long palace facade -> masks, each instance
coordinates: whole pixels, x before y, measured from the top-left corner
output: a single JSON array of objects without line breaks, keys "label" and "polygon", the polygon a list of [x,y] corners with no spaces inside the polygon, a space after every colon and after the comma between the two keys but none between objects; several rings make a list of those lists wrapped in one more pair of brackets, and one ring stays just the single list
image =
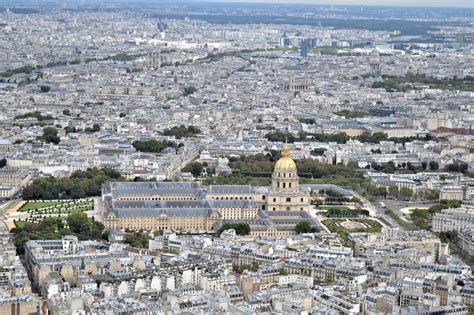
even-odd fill
[{"label": "long palace facade", "polygon": [[151,231],[164,230],[187,232],[211,232],[217,230],[225,222],[247,222],[251,227],[251,236],[283,236],[295,234],[294,227],[298,222],[307,221],[315,228],[319,227],[316,221],[311,218],[308,212],[310,206],[309,191],[300,188],[295,161],[291,159],[289,150],[286,144],[282,151],[282,156],[276,163],[270,187],[253,187],[249,185],[219,185],[203,186],[196,182],[113,182],[104,184],[102,188],[102,199],[104,206],[104,214],[103,221],[107,228],[112,229],[147,230]]}]

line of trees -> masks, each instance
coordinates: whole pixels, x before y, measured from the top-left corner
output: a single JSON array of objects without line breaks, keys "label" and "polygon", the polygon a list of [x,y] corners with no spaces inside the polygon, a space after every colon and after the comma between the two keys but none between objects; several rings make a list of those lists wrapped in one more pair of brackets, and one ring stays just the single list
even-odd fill
[{"label": "line of trees", "polygon": [[169,129],[166,129],[163,131],[163,135],[168,136],[173,136],[178,139],[184,138],[193,137],[196,135],[201,133],[200,129],[192,125],[187,127],[183,125],[178,126],[180,127],[175,126]]},{"label": "line of trees", "polygon": [[100,196],[102,184],[108,181],[124,181],[119,172],[108,168],[96,169],[98,168],[90,168],[85,171],[74,171],[70,177],[64,177],[60,178],[50,177],[38,178],[24,188],[23,197],[25,200],[46,199],[75,199],[96,196]]},{"label": "line of trees", "polygon": [[88,218],[85,213],[77,213],[68,215],[65,220],[62,218],[46,218],[38,223],[27,222],[24,226],[15,228],[10,231],[14,236],[15,244],[18,255],[24,255],[24,244],[30,240],[45,240],[60,239],[66,235],[76,235],[81,240],[101,240],[105,228],[103,224],[94,220],[93,218]]},{"label": "line of trees", "polygon": [[53,119],[55,118],[48,114],[43,116],[39,111],[34,111],[36,112],[29,112],[21,115],[17,115],[14,119],[16,120],[20,119],[35,118],[39,121],[50,120],[55,120]]},{"label": "line of trees", "polygon": [[431,228],[429,221],[432,215],[444,209],[460,207],[461,201],[443,201],[439,204],[434,205],[427,209],[415,209],[411,211],[410,216],[413,223],[418,227],[426,230],[430,230]]},{"label": "line of trees", "polygon": [[429,163],[425,161],[421,162],[419,165],[415,165],[410,162],[403,162],[400,166],[396,165],[393,161],[386,162],[388,163],[379,164],[375,162],[371,163],[371,168],[379,172],[382,172],[392,174],[397,171],[401,171],[405,173],[408,171],[413,173],[422,172],[426,171],[428,169],[432,171],[437,171],[439,168],[439,164],[435,161],[430,161]]},{"label": "line of trees", "polygon": [[333,113],[335,114],[335,115],[344,117],[347,119],[352,118],[361,118],[369,116],[370,115],[366,112],[360,111],[350,111],[346,109],[344,109]]},{"label": "line of trees", "polygon": [[86,133],[94,133],[100,131],[101,129],[99,124],[95,123],[92,127],[86,127],[85,130]]},{"label": "line of trees", "polygon": [[352,137],[343,132],[334,134],[311,133],[305,132],[301,132],[296,136],[290,133],[285,133],[281,131],[274,131],[266,135],[266,137],[269,141],[276,142],[285,142],[286,138],[290,144],[296,141],[304,141],[327,142],[335,142],[341,144],[347,143],[350,139],[357,140],[364,143],[379,143],[382,141],[391,141],[397,143],[402,143],[411,142],[416,140],[425,141],[436,139],[429,134],[424,137],[413,137],[389,138],[384,132],[377,132],[373,133],[365,132],[358,136]]},{"label": "line of trees", "polygon": [[149,140],[140,141],[142,140],[137,140],[132,143],[133,146],[137,151],[151,153],[158,153],[162,152],[165,148],[171,147],[176,149],[181,146],[181,144],[179,145],[174,142],[170,141],[160,141],[153,139],[147,139]]},{"label": "line of trees", "polygon": [[423,73],[414,73],[408,72],[405,76],[383,75],[384,82],[389,82],[391,85],[408,86],[408,84],[422,84],[430,86],[432,88],[447,90],[451,90],[474,91],[474,84],[472,84],[473,78],[472,76],[446,78],[438,79],[440,78],[430,77]]}]

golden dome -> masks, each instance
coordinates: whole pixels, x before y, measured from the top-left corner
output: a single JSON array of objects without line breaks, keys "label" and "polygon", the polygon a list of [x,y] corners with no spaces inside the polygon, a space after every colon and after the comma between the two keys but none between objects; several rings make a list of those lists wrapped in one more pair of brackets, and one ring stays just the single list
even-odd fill
[{"label": "golden dome", "polygon": [[282,157],[276,162],[275,169],[291,170],[295,170],[296,172],[296,165],[292,158],[290,156],[290,152],[287,144],[285,142],[285,144],[282,151]]}]

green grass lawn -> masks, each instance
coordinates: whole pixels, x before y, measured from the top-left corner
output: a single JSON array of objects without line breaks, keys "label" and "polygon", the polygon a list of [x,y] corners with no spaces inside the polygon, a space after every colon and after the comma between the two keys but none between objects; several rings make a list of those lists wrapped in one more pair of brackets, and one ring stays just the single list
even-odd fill
[{"label": "green grass lawn", "polygon": [[74,208],[68,209],[64,211],[59,212],[61,211],[48,212],[48,214],[70,214],[83,212],[92,210],[92,208],[90,207],[80,207],[78,208]]},{"label": "green grass lawn", "polygon": [[[29,201],[20,208],[19,212],[27,212],[31,214],[42,211],[42,210],[46,211],[50,214],[69,213],[74,213],[87,211],[93,209],[93,201],[84,200],[74,203],[73,200],[63,200],[55,201],[45,201],[37,202]],[[61,211],[58,209],[51,208],[49,207],[67,208]]]},{"label": "green grass lawn", "polygon": [[316,209],[323,210],[335,209],[344,210],[351,210],[348,207],[340,205],[320,205],[316,207],[318,208]]},{"label": "green grass lawn", "polygon": [[379,222],[373,220],[367,219],[350,218],[350,221],[358,222],[366,224],[369,227],[363,228],[349,229],[342,226],[338,223],[346,220],[342,219],[328,219],[321,222],[333,233],[337,233],[343,241],[343,243],[348,244],[349,233],[361,232],[376,233],[381,231],[382,227]]},{"label": "green grass lawn", "polygon": [[19,228],[24,228],[26,226],[27,222],[22,220],[16,220],[15,222],[15,226]]},{"label": "green grass lawn", "polygon": [[27,212],[33,210],[39,209],[51,206],[59,205],[64,202],[62,201],[49,201],[35,202],[29,201],[21,207],[19,211],[22,212]]}]

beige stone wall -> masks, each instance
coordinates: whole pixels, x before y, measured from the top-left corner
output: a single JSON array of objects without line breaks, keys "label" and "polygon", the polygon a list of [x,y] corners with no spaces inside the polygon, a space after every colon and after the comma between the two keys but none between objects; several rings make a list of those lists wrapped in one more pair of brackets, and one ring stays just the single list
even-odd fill
[{"label": "beige stone wall", "polygon": [[29,284],[25,284],[25,286],[21,287],[14,287],[12,290],[12,295],[15,296],[19,296],[31,293],[32,292],[31,287]]},{"label": "beige stone wall", "polygon": [[283,237],[287,236],[296,235],[296,232],[293,230],[280,230],[272,229],[269,229],[265,230],[251,230],[250,235],[250,236],[257,237],[270,236],[279,237]]},{"label": "beige stone wall", "polygon": [[39,286],[37,287],[42,287],[47,276],[52,272],[52,268],[50,266],[44,265],[40,268],[38,269],[35,265],[35,271],[34,269],[35,277],[35,283]]},{"label": "beige stone wall", "polygon": [[83,273],[87,275],[94,275],[98,274],[98,272],[97,265],[93,262],[89,262],[85,264]]},{"label": "beige stone wall", "polygon": [[110,229],[111,228],[138,230],[142,229],[154,231],[161,230],[211,230],[214,225],[218,221],[218,217],[187,216],[160,216],[156,217],[134,217],[106,218],[104,221],[105,226]]},{"label": "beige stone wall", "polygon": [[271,187],[273,191],[277,191],[283,193],[295,193],[299,192],[299,178],[297,174],[296,170],[283,170],[275,169],[275,170],[272,176],[272,187]]},{"label": "beige stone wall", "polygon": [[443,191],[443,189],[440,193],[440,200],[457,200],[462,201],[463,199],[463,194],[462,190],[458,191],[447,191],[449,190]]},{"label": "beige stone wall", "polygon": [[195,196],[186,194],[180,195],[150,195],[148,196],[136,194],[132,194],[126,195],[125,194],[118,198],[118,200],[123,201],[145,201],[154,200],[158,201],[173,200],[196,200]]},{"label": "beige stone wall", "polygon": [[256,218],[259,210],[258,208],[221,208],[219,210],[222,216],[222,219],[227,220],[249,219],[253,219]]},{"label": "beige stone wall", "polygon": [[0,172],[0,184],[2,185],[6,185],[10,186],[19,187],[21,183],[21,177],[19,173],[17,172],[16,172],[13,174],[4,173]]},{"label": "beige stone wall", "polygon": [[310,201],[308,195],[304,194],[294,194],[290,195],[271,195],[267,196],[266,210],[272,211],[297,210],[309,211]]},{"label": "beige stone wall", "polygon": [[38,302],[23,302],[19,303],[9,304],[4,304],[0,305],[0,314],[5,315],[20,315],[39,314],[39,306]]},{"label": "beige stone wall", "polygon": [[208,199],[221,200],[253,200],[255,199],[255,195],[253,194],[206,194],[206,198]]},{"label": "beige stone wall", "polygon": [[75,283],[75,279],[73,266],[69,263],[63,263],[61,267],[60,275],[64,278],[64,280],[70,283]]}]

